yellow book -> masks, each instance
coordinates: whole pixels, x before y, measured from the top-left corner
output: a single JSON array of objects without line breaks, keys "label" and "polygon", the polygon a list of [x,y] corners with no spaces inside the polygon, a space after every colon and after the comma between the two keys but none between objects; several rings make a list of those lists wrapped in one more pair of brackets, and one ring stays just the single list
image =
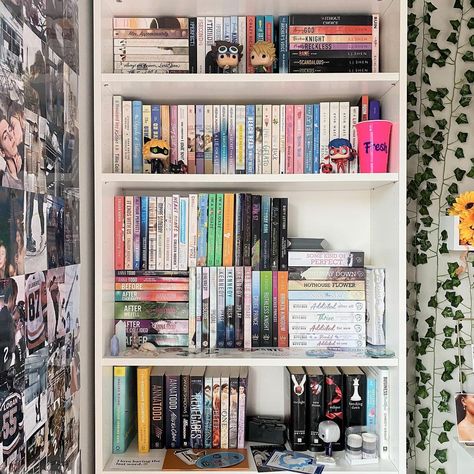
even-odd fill
[{"label": "yellow book", "polygon": [[228,267],[233,266],[234,262],[233,263],[234,239],[234,202],[235,194],[224,194],[224,211],[223,234],[223,266]]},{"label": "yellow book", "polygon": [[138,442],[138,449],[140,453],[147,453],[150,449],[150,379],[151,367],[137,367],[137,420]]}]

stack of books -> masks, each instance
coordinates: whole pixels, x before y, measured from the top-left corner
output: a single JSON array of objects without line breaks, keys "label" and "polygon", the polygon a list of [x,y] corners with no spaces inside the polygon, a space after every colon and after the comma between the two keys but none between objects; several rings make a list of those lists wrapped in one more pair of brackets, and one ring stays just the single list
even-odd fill
[{"label": "stack of books", "polygon": [[348,349],[360,349],[366,347],[366,327],[365,320],[366,302],[364,256],[364,252],[324,251],[289,251],[289,279],[288,283],[289,319],[289,346],[303,348],[326,348],[335,350]]},{"label": "stack of books", "polygon": [[289,19],[289,72],[304,73],[336,73],[379,72],[379,14],[372,15],[292,15]]},{"label": "stack of books", "polygon": [[[380,102],[363,95],[356,106],[347,101],[337,101],[294,105],[290,104],[206,105],[150,105],[138,100],[127,100],[119,96],[113,96],[113,139],[112,170],[116,173],[158,173],[163,171],[158,164],[143,156],[143,145],[154,139],[162,140],[168,144],[167,156],[170,166],[191,174],[306,174],[319,173],[329,156],[329,143],[335,139],[345,139],[351,143],[353,150],[357,151],[357,138],[355,126],[360,121],[382,119]],[[358,172],[357,158],[348,162],[344,167],[334,166],[332,172],[337,173]]]},{"label": "stack of books", "polygon": [[291,401],[290,418],[290,443],[294,450],[301,450],[324,451],[324,444],[318,435],[319,423],[325,420],[330,420],[338,424],[341,434],[339,440],[333,444],[333,449],[338,450],[344,449],[344,433],[347,428],[355,426],[367,426],[368,430],[377,434],[379,439],[379,459],[389,459],[389,405],[390,395],[389,372],[386,367],[368,368],[348,367],[288,367],[290,378],[290,397]]},{"label": "stack of books", "polygon": [[288,271],[253,271],[251,266],[239,266],[235,267],[190,267],[189,324],[189,349],[235,348],[276,347],[288,347],[288,302],[287,297]]},{"label": "stack of books", "polygon": [[113,27],[114,72],[121,73],[189,73],[189,23],[188,18],[167,17],[143,18],[127,17],[129,18],[113,18]]},{"label": "stack of books", "polygon": [[147,453],[152,449],[167,448],[244,449],[246,411],[248,384],[248,367],[216,368],[199,367],[154,367],[114,367],[113,422],[113,453],[122,453],[126,451],[132,439],[137,435],[139,453]]}]

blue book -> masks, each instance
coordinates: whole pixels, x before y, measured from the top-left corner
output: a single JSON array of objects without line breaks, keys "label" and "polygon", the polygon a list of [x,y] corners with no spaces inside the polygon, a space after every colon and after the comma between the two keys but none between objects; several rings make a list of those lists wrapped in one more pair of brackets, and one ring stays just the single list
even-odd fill
[{"label": "blue book", "polygon": [[213,108],[213,174],[221,174],[221,154],[220,150],[221,146],[221,137],[220,126],[221,128],[220,119],[220,105],[214,105]]},{"label": "blue book", "polygon": [[252,331],[252,347],[260,347],[260,271],[252,271]]},{"label": "blue book", "polygon": [[151,126],[152,134],[152,138],[157,139],[161,139],[162,135],[161,126],[160,105],[152,105],[151,108],[151,120],[152,128]]},{"label": "blue book", "polygon": [[134,196],[133,199],[133,270],[140,270],[140,264],[141,242],[140,236],[141,228],[141,201],[140,196]]},{"label": "blue book", "polygon": [[265,39],[265,17],[263,16],[256,16],[256,27],[255,25],[256,31],[255,33],[256,37],[256,41],[264,41]]},{"label": "blue book", "polygon": [[216,343],[217,348],[224,348],[225,346],[226,331],[225,308],[226,281],[225,272],[225,267],[218,267],[217,272],[217,320]]},{"label": "blue book", "polygon": [[196,173],[199,174],[204,174],[204,110],[204,105],[196,105],[195,110],[196,115],[195,120],[195,141]]},{"label": "blue book", "polygon": [[142,101],[133,101],[132,104],[132,167],[133,173],[143,173],[143,162],[142,153],[143,141],[142,118]]},{"label": "blue book", "polygon": [[288,42],[289,40],[288,36],[289,26],[289,16],[280,16],[279,19],[279,58],[278,56],[279,73],[288,73],[289,65],[289,55]]},{"label": "blue book", "polygon": [[231,32],[231,18],[230,16],[226,16],[223,20],[223,24],[224,40],[230,42],[232,37]]},{"label": "blue book", "polygon": [[255,105],[251,104],[246,106],[246,174],[255,174]]},{"label": "blue book", "polygon": [[319,173],[320,167],[320,104],[314,104],[313,107],[313,173]]},{"label": "blue book", "polygon": [[206,266],[207,260],[207,230],[208,222],[207,224],[208,214],[208,194],[199,194],[198,209],[198,231],[197,254],[197,266]]},{"label": "blue book", "polygon": [[305,104],[305,133],[304,156],[304,174],[313,174],[313,106],[310,104]]},{"label": "blue book", "polygon": [[381,118],[381,106],[380,101],[375,99],[371,99],[370,101],[369,99],[369,120],[380,120]]},{"label": "blue book", "polygon": [[238,17],[236,16],[231,16],[231,42],[237,43],[239,42],[238,33]]},{"label": "blue book", "polygon": [[226,330],[226,348],[233,348],[235,344],[235,323],[234,300],[234,267],[225,267],[225,283],[226,287],[225,296],[225,308]]},{"label": "blue book", "polygon": [[221,165],[220,169],[222,174],[228,174],[228,109],[227,105],[220,105],[221,117],[221,125],[220,129],[221,143]]},{"label": "blue book", "polygon": [[367,379],[367,386],[366,409],[366,424],[369,428],[372,427],[375,431],[376,427],[376,400],[377,384],[376,377],[366,371]]},{"label": "blue book", "polygon": [[147,196],[141,196],[141,210],[140,233],[140,270],[148,270],[148,233],[149,197]]},{"label": "blue book", "polygon": [[265,18],[265,27],[264,25],[265,31],[265,40],[268,41],[273,42],[274,38],[274,20],[272,15],[266,15]]}]

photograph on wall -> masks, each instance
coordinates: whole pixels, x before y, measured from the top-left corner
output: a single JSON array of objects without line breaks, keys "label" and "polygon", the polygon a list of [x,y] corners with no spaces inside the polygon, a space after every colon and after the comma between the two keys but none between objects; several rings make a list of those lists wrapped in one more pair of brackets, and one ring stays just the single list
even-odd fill
[{"label": "photograph on wall", "polygon": [[65,272],[65,283],[61,289],[61,303],[64,310],[65,318],[65,327],[66,333],[76,334],[79,329],[79,319],[80,315],[79,311],[80,291],[79,273],[80,265],[71,265],[64,268]]},{"label": "photograph on wall", "polygon": [[65,372],[64,369],[58,372],[53,379],[49,379],[48,396],[48,457],[47,455],[48,469],[54,471],[62,472],[64,464],[64,430],[65,408],[64,404],[65,396]]},{"label": "photograph on wall", "polygon": [[63,147],[63,174],[60,178],[66,188],[78,188],[79,178],[79,164],[78,153],[79,145],[78,122],[78,76],[68,65],[64,64],[64,124]]},{"label": "photograph on wall", "polygon": [[55,196],[62,196],[64,191],[62,183],[60,178],[63,171],[63,130],[58,128],[52,123],[48,121],[44,121],[44,133],[46,149],[45,162],[45,166],[47,186],[47,194]]},{"label": "photograph on wall", "polygon": [[22,18],[22,4],[23,0],[3,0],[4,5],[8,8],[15,18]]},{"label": "photograph on wall", "polygon": [[64,266],[64,201],[61,197],[47,196],[47,244],[48,266],[49,269]]},{"label": "photograph on wall", "polygon": [[79,28],[79,23],[78,0],[65,0],[64,2],[63,13],[64,17],[62,22],[64,55],[63,56],[64,61],[77,73],[79,73],[79,36],[78,32]]},{"label": "photograph on wall", "polygon": [[35,431],[30,437],[26,439],[26,467],[29,473],[35,473],[35,469],[39,473],[45,472],[46,466],[47,444],[47,425],[45,423]]},{"label": "photograph on wall", "polygon": [[64,76],[63,72],[64,68],[64,61],[50,48],[48,48],[47,68],[48,76],[46,86],[47,99],[46,106],[46,119],[58,129],[64,129]]},{"label": "photograph on wall", "polygon": [[35,352],[46,346],[47,308],[46,272],[41,271],[27,275],[25,281],[26,319],[27,317],[26,332],[27,347],[30,355]]},{"label": "photograph on wall", "polygon": [[464,443],[470,443],[474,444],[474,393],[457,393],[455,397],[456,414],[457,422],[457,430],[459,442]]},{"label": "photograph on wall", "polygon": [[77,393],[66,399],[65,404],[65,421],[64,419],[65,427],[64,435],[65,449],[65,459],[66,465],[69,465],[74,459],[79,449],[79,435],[80,397],[79,393]]},{"label": "photograph on wall", "polygon": [[64,6],[65,0],[46,0],[46,7],[44,11],[46,16],[46,25],[47,29],[46,34],[47,41],[50,46],[59,57],[64,58],[64,36],[63,32],[64,10]]},{"label": "photograph on wall", "polygon": [[45,14],[46,10],[46,0],[23,0],[23,12],[24,22],[42,41],[46,42],[46,18]]},{"label": "photograph on wall", "polygon": [[26,256],[25,259],[25,269],[26,273],[34,273],[38,271],[42,271],[48,269],[47,260],[46,218],[47,212],[47,196],[41,193],[34,193],[26,192],[25,207]]},{"label": "photograph on wall", "polygon": [[25,190],[34,193],[46,194],[47,190],[45,161],[46,149],[44,132],[45,132],[46,119],[36,113],[25,108],[24,114],[25,118],[24,151],[25,174],[24,175],[24,186]]},{"label": "photograph on wall", "polygon": [[23,27],[20,20],[21,16],[15,15],[12,9],[8,8],[8,4],[3,1],[0,4],[0,63],[3,70],[2,75],[8,71],[19,80],[23,74],[22,57],[23,35]]},{"label": "photograph on wall", "polygon": [[73,189],[69,188],[65,194],[64,205],[64,253],[65,265],[72,265],[80,263],[79,218],[80,220],[79,209],[79,203],[78,188]]},{"label": "photograph on wall", "polygon": [[47,299],[48,303],[47,314],[49,315],[48,320],[48,333],[47,337],[50,353],[55,349],[57,345],[64,345],[64,337],[66,334],[66,326],[64,300],[63,296],[65,281],[65,268],[63,267],[47,270],[46,277]]}]

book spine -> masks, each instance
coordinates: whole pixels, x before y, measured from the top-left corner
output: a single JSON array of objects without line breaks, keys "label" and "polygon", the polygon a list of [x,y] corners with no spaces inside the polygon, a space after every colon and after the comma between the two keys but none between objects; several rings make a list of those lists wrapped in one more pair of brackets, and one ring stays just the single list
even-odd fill
[{"label": "book spine", "polygon": [[229,393],[230,389],[229,384],[229,377],[227,376],[221,375],[221,415],[220,438],[220,449],[229,449]]},{"label": "book spine", "polygon": [[289,323],[296,323],[314,324],[323,323],[363,323],[365,316],[363,313],[325,313],[324,312],[318,313],[306,313],[292,312],[289,317]]},{"label": "book spine", "polygon": [[289,300],[289,314],[291,315],[293,311],[298,312],[311,313],[324,311],[328,313],[355,312],[357,313],[364,312],[366,307],[365,300],[355,301],[322,301],[324,300],[316,301],[303,300],[301,301],[293,301]]},{"label": "book spine", "polygon": [[255,174],[263,174],[263,108],[262,104],[257,104],[255,107]]},{"label": "book spine", "polygon": [[280,168],[279,155],[280,157],[280,121],[280,105],[272,105],[272,123],[271,146],[271,170],[272,174],[279,174]]},{"label": "book spine", "polygon": [[251,302],[252,300],[251,317],[252,321],[251,326],[251,341],[252,347],[260,347],[260,281],[260,271],[252,271],[252,287]]},{"label": "book spine", "polygon": [[133,126],[132,103],[131,101],[124,100],[122,104],[122,173],[132,173],[132,130]]},{"label": "book spine", "polygon": [[139,320],[143,319],[164,320],[181,320],[188,319],[188,304],[185,302],[178,302],[174,303],[166,302],[161,303],[157,302],[134,302],[133,304],[116,302],[114,305],[114,315],[116,320]]},{"label": "book spine", "polygon": [[277,347],[288,347],[289,322],[288,315],[288,272],[284,271],[278,271],[278,280],[277,284],[278,288],[278,322]]},{"label": "book spine", "polygon": [[183,449],[191,446],[190,433],[190,411],[191,407],[190,394],[190,377],[189,373],[182,372],[180,379],[180,400],[181,430],[181,440],[180,445]]},{"label": "book spine", "polygon": [[241,369],[239,380],[239,389],[238,412],[238,430],[237,449],[244,449],[245,445],[246,419],[246,407],[247,397],[248,383],[247,372],[243,373]]},{"label": "book spine", "polygon": [[339,251],[329,252],[331,251],[301,252],[291,251],[288,252],[289,266],[292,267],[306,266],[313,267],[321,266],[334,267],[364,267],[364,252],[351,252]]},{"label": "book spine", "polygon": [[[357,138],[356,125],[359,121],[359,106],[350,106],[350,142],[353,150],[358,150],[358,143]],[[349,162],[349,173],[358,173],[358,153],[355,153],[355,156],[353,160]]]},{"label": "book spine", "polygon": [[334,25],[335,26],[358,25],[371,25],[372,20],[370,15],[330,15],[332,16],[312,14],[311,15],[305,14],[290,15],[290,25],[301,25],[306,27],[306,25],[317,26],[319,25],[324,26]]},{"label": "book spine", "polygon": [[372,34],[372,27],[368,25],[348,25],[344,26],[327,24],[323,26],[320,25],[290,26],[289,31],[290,35],[328,35],[326,34],[335,35],[368,35]]},{"label": "book spine", "polygon": [[262,108],[263,117],[262,140],[262,174],[272,174],[272,165],[271,161],[272,157],[272,106],[268,104],[264,104]]},{"label": "book spine", "polygon": [[320,167],[320,104],[313,104],[313,145],[312,168],[312,173],[319,173]]},{"label": "book spine", "polygon": [[279,59],[278,57],[279,64],[279,73],[289,73],[288,62],[288,49],[289,33],[288,29],[289,17],[287,16],[279,16]]},{"label": "book spine", "polygon": [[223,17],[219,16],[215,16],[217,17],[214,17],[214,41],[222,41],[224,38]]},{"label": "book spine", "polygon": [[251,266],[251,255],[252,219],[252,195],[247,193],[244,196],[243,208],[242,227],[242,264],[245,266]]},{"label": "book spine", "polygon": [[143,171],[142,148],[143,144],[142,117],[142,101],[132,101],[132,122],[133,126],[132,131],[132,165],[133,173],[142,173]]},{"label": "book spine", "polygon": [[220,193],[216,195],[216,216],[215,249],[215,266],[222,266],[223,252],[223,232],[224,210],[224,195]]},{"label": "book spine", "polygon": [[220,170],[221,174],[228,174],[228,106],[224,104],[220,106],[220,125],[221,143]]},{"label": "book spine", "polygon": [[251,349],[252,345],[252,270],[250,266],[245,266],[244,269],[243,297],[243,347],[246,349]]},{"label": "book spine", "polygon": [[209,267],[202,267],[202,316],[201,327],[201,347],[206,349],[209,347],[210,327],[210,303],[209,299],[210,297],[209,278],[210,276]]},{"label": "book spine", "polygon": [[271,216],[270,229],[270,269],[274,271],[279,270],[280,266],[279,260],[280,230],[280,198],[272,198],[271,203],[270,218]]},{"label": "book spine", "polygon": [[112,169],[113,173],[122,173],[122,150],[123,142],[122,129],[123,125],[122,118],[122,113],[123,101],[122,96],[114,95],[112,100],[113,122],[113,156]]},{"label": "book spine", "polygon": [[138,449],[139,453],[148,453],[150,449],[150,369],[146,367],[137,367],[137,422],[138,444]]},{"label": "book spine", "polygon": [[133,199],[133,270],[140,270],[140,264],[141,242],[140,236],[141,224],[141,200],[139,196],[134,196]]},{"label": "book spine", "polygon": [[196,292],[196,267],[189,267],[189,290],[188,323],[188,346],[190,350],[196,349],[196,301],[197,297]]},{"label": "book spine", "polygon": [[188,169],[188,174],[196,174],[196,141],[195,132],[196,128],[195,119],[196,118],[194,105],[187,105],[187,132],[186,149]]},{"label": "book spine", "polygon": [[354,375],[344,374],[344,388],[345,392],[344,409],[344,427],[361,426],[366,426],[366,402],[367,383],[365,374],[360,374]]},{"label": "book spine", "polygon": [[156,245],[157,241],[157,200],[155,196],[150,196],[148,199],[149,203],[148,228],[148,270],[156,270],[156,265],[157,249]]},{"label": "book spine", "polygon": [[289,284],[289,289],[292,290],[345,290],[364,291],[366,288],[366,282],[362,280],[358,281],[330,280],[292,280]]},{"label": "book spine", "polygon": [[251,248],[251,265],[253,270],[261,270],[261,199],[262,197],[258,195],[252,195],[252,209]]},{"label": "book spine", "polygon": [[262,196],[261,203],[261,265],[261,270],[271,270],[271,263],[270,259],[271,253],[271,231],[270,227],[271,219],[271,198],[268,196]]},{"label": "book spine", "polygon": [[125,196],[125,208],[124,231],[124,263],[125,269],[133,269],[133,204],[134,196]]},{"label": "book spine", "polygon": [[202,345],[202,306],[203,300],[202,283],[203,267],[196,267],[196,322],[195,327],[196,349],[200,350],[203,346]]},{"label": "book spine", "polygon": [[164,231],[164,270],[171,270],[172,266],[172,247],[173,225],[173,200],[171,196],[165,196],[165,208]]},{"label": "book spine", "polygon": [[378,376],[377,385],[378,389],[377,398],[381,401],[377,403],[377,417],[379,429],[378,428],[380,452],[380,459],[389,459],[390,445],[389,415],[390,393],[390,385],[388,368],[378,368]]},{"label": "book spine", "polygon": [[304,149],[305,135],[305,109],[304,105],[295,105],[294,108],[294,174],[302,174],[304,171]]},{"label": "book spine", "polygon": [[236,168],[236,105],[228,105],[228,174],[235,174]]},{"label": "book spine", "polygon": [[313,334],[316,335],[333,332],[335,333],[342,334],[351,333],[351,337],[355,334],[359,340],[363,335],[365,338],[365,330],[362,323],[343,323],[339,322],[331,323],[309,323],[291,322],[289,328],[292,335],[303,334],[307,335],[308,340]]},{"label": "book spine", "polygon": [[265,39],[265,17],[263,16],[256,16],[256,32],[255,37],[256,35],[256,41],[264,41]]},{"label": "book spine", "polygon": [[188,269],[188,245],[189,211],[189,197],[179,197],[179,241],[178,264],[178,270],[184,270],[184,271]]},{"label": "book spine", "polygon": [[212,444],[213,408],[213,378],[207,375],[206,373],[204,381],[204,437],[204,448],[207,449],[212,448]]},{"label": "book spine", "polygon": [[376,392],[377,394],[376,378],[372,374],[368,373],[367,376],[367,393],[366,397],[367,401],[366,412],[366,422],[368,428],[374,431],[376,430],[376,421],[377,417],[376,408]]},{"label": "book spine", "polygon": [[322,267],[293,267],[290,272],[289,276],[290,280],[354,280],[354,281],[366,279],[366,271],[364,268],[350,267],[330,267],[326,268]]},{"label": "book spine", "polygon": [[246,27],[247,33],[247,44],[246,67],[246,73],[255,73],[254,69],[250,61],[250,53],[255,43],[255,16],[247,16],[247,23]]},{"label": "book spine", "polygon": [[113,427],[112,431],[113,439],[113,446],[112,453],[123,453],[126,449],[126,410],[127,408],[125,400],[127,387],[126,386],[126,367],[114,367],[113,390]]},{"label": "book spine", "polygon": [[251,104],[246,106],[246,170],[246,174],[255,174],[255,105]]},{"label": "book spine", "polygon": [[199,194],[198,213],[198,225],[197,230],[198,234],[197,251],[197,266],[205,266],[207,261],[207,239],[208,217],[208,194]]},{"label": "book spine", "polygon": [[236,105],[236,115],[235,119],[236,123],[236,166],[235,170],[237,174],[245,173],[246,169],[245,167],[246,161],[245,162],[246,132],[246,128],[245,105]]},{"label": "book spine", "polygon": [[210,267],[209,270],[209,336],[209,348],[214,350],[217,346],[217,267]]},{"label": "book spine", "polygon": [[215,251],[216,229],[216,194],[210,193],[208,200],[208,227],[207,236],[208,234],[207,243],[208,246],[207,251],[207,266],[215,266]]},{"label": "book spine", "polygon": [[212,448],[219,449],[220,447],[220,434],[221,402],[221,393],[220,375],[212,378]]},{"label": "book spine", "polygon": [[278,316],[279,316],[278,309],[279,304],[278,281],[278,271],[272,271],[272,332],[272,347],[278,347],[278,333],[279,323]]},{"label": "book spine", "polygon": [[320,164],[322,165],[324,160],[327,160],[329,156],[329,147],[328,147],[330,139],[330,106],[329,102],[321,102],[320,105]]},{"label": "book spine", "polygon": [[236,44],[239,40],[238,21],[238,17],[236,16],[231,16],[231,42],[236,42]]},{"label": "book spine", "polygon": [[[151,125],[152,127],[151,118],[151,105],[143,105],[142,108],[142,147],[146,143],[151,139]],[[151,164],[147,162],[147,161],[143,159],[142,168],[143,166],[142,172],[147,174],[151,173]]]},{"label": "book spine", "polygon": [[324,374],[318,375],[308,375],[308,382],[307,399],[308,433],[308,440],[309,448],[317,452],[320,452],[324,450],[324,443],[319,437],[319,423],[324,420],[324,389],[323,391],[324,383]]},{"label": "book spine", "polygon": [[343,138],[349,141],[350,137],[350,102],[339,102],[339,121],[340,119],[339,128],[339,138]]},{"label": "book spine", "polygon": [[[215,36],[214,38],[215,33],[214,28],[214,17],[208,16],[206,17],[205,18],[205,57],[211,50],[211,48],[215,41]],[[210,73],[213,71],[206,69],[204,73]],[[207,68],[207,64],[206,67]]]},{"label": "book spine", "polygon": [[243,248],[242,236],[243,234],[243,226],[242,222],[243,218],[244,194],[240,193],[235,195],[235,224],[234,239],[235,243],[234,256],[234,266],[242,266]]},{"label": "book spine", "polygon": [[223,266],[227,267],[232,266],[234,262],[233,247],[234,225],[234,194],[224,194],[224,213],[223,236]]},{"label": "book spine", "polygon": [[171,291],[175,290],[180,291],[187,291],[189,286],[187,280],[186,282],[183,278],[182,282],[177,282],[173,281],[165,282],[166,281],[151,283],[153,282],[115,282],[115,290],[130,290],[141,291],[160,290]]},{"label": "book spine", "polygon": [[288,253],[287,249],[288,235],[288,198],[280,198],[280,211],[279,216],[280,220],[279,227],[279,238],[280,242],[279,249],[279,270],[288,270]]},{"label": "book spine", "polygon": [[191,448],[200,449],[204,447],[203,433],[204,429],[204,390],[203,377],[191,374],[190,381],[190,444]]},{"label": "book spine", "polygon": [[221,132],[220,128],[221,124],[220,111],[220,105],[213,105],[213,142],[213,174],[221,174]]},{"label": "book spine", "polygon": [[[366,269],[366,279],[365,286],[366,290],[367,314],[366,322],[367,326],[367,343],[374,345],[385,345],[385,269],[382,268]],[[359,282],[363,284],[365,282]]]},{"label": "book spine", "polygon": [[125,269],[125,200],[124,196],[114,196],[114,246],[115,250],[114,255],[114,263],[115,269],[120,270]]},{"label": "book spine", "polygon": [[197,229],[198,211],[198,194],[189,194],[189,225],[188,248],[188,261],[189,267],[195,267],[197,264],[197,249],[198,233]]},{"label": "book spine", "polygon": [[213,109],[212,105],[205,105],[204,112],[204,170],[205,174],[213,174]]},{"label": "book spine", "polygon": [[[326,374],[324,388],[325,409],[324,411],[325,419],[329,419],[336,423],[341,431],[343,433],[344,423],[343,401],[345,393],[343,385],[342,374],[332,374],[330,375]],[[340,437],[333,445],[334,450],[339,451],[344,448],[344,437]]]},{"label": "book spine", "polygon": [[179,233],[180,211],[180,199],[179,195],[172,195],[172,235],[171,270],[179,270]]},{"label": "book spine", "polygon": [[307,408],[306,404],[307,378],[305,374],[291,374],[290,381],[290,398],[291,402],[290,415],[290,443],[294,451],[307,450],[306,431],[306,418]]},{"label": "book spine", "polygon": [[314,139],[313,134],[314,123],[313,104],[305,104],[305,133],[304,156],[304,174],[313,174],[313,143]]},{"label": "book spine", "polygon": [[197,73],[197,17],[190,17],[189,20],[189,73]]},{"label": "book spine", "polygon": [[[187,142],[188,128],[187,122],[188,114],[187,105],[178,105],[178,163],[181,162],[187,166],[188,164],[188,152],[187,154],[188,146]],[[189,173],[189,167],[188,170]]]},{"label": "book spine", "polygon": [[314,291],[306,290],[298,291],[300,290],[290,290],[288,294],[289,299],[294,300],[328,300],[332,301],[345,300],[363,300],[365,297],[365,291],[327,290],[318,290]]},{"label": "book spine", "polygon": [[226,267],[225,270],[226,287],[225,304],[225,315],[226,325],[225,332],[226,330],[225,345],[227,348],[231,348],[235,347],[235,324],[234,301],[235,297],[234,288],[234,267]]},{"label": "book spine", "polygon": [[165,387],[166,391],[165,404],[165,448],[172,449],[180,448],[181,436],[180,413],[180,403],[181,399],[180,392],[180,375],[165,374]]},{"label": "book spine", "polygon": [[225,16],[223,22],[223,39],[230,42],[232,37],[231,34],[231,17],[229,16]]},{"label": "book spine", "polygon": [[206,34],[205,36],[206,24],[205,17],[197,17],[197,48],[196,46],[197,52],[197,73],[202,74],[206,72],[205,69],[206,44]]},{"label": "book spine", "polygon": [[239,63],[238,70],[239,73],[246,73],[247,53],[247,30],[246,32],[247,26],[247,18],[244,16],[238,16],[238,43],[242,45],[243,49],[242,50],[242,57]]},{"label": "book spine", "polygon": [[273,342],[272,331],[272,321],[273,323],[272,314],[272,271],[262,271],[260,275],[260,312],[261,310],[260,318],[260,347],[271,347]]},{"label": "book spine", "polygon": [[204,127],[204,105],[196,105],[196,127],[195,131],[196,141],[195,145],[196,151],[196,174],[204,174],[205,169],[204,167],[205,145],[204,138],[205,140]]},{"label": "book spine", "polygon": [[372,72],[376,73],[380,72],[379,65],[379,47],[380,25],[380,21],[379,14],[373,14],[372,17]]},{"label": "book spine", "polygon": [[235,288],[234,292],[235,296],[235,342],[234,346],[238,348],[242,348],[244,344],[244,266],[235,266]]},{"label": "book spine", "polygon": [[217,272],[217,326],[216,347],[221,348],[225,348],[226,328],[226,276],[224,267],[218,267]]},{"label": "book spine", "polygon": [[236,449],[238,444],[237,440],[238,436],[238,408],[239,386],[239,380],[238,376],[233,376],[231,372],[229,379],[229,424],[228,447],[231,449]]},{"label": "book spine", "polygon": [[115,293],[115,302],[129,302],[150,301],[163,302],[167,301],[172,302],[182,302],[188,300],[188,291],[165,291],[161,290],[155,291],[152,290],[148,291],[116,290]]},{"label": "book spine", "polygon": [[[271,43],[275,43],[274,26],[274,21],[273,16],[269,15],[265,15],[265,40]],[[275,67],[275,63],[272,68],[271,66],[267,71],[267,73],[272,73],[276,71]]]},{"label": "book spine", "polygon": [[285,139],[286,155],[286,174],[294,174],[294,106],[290,104],[286,104],[286,135]]},{"label": "book spine", "polygon": [[161,105],[160,108],[161,130],[161,139],[167,142],[171,146],[170,115],[170,105]]},{"label": "book spine", "polygon": [[359,104],[358,103],[359,107],[360,114],[359,121],[365,121],[369,120],[369,98],[367,95],[363,95],[360,99]]},{"label": "book spine", "polygon": [[170,147],[170,162],[173,164],[177,164],[178,162],[179,138],[178,140],[178,105],[170,105],[170,143],[169,141]]},{"label": "book spine", "polygon": [[279,154],[279,174],[285,174],[286,170],[286,105],[281,103],[280,108],[280,131]]}]

